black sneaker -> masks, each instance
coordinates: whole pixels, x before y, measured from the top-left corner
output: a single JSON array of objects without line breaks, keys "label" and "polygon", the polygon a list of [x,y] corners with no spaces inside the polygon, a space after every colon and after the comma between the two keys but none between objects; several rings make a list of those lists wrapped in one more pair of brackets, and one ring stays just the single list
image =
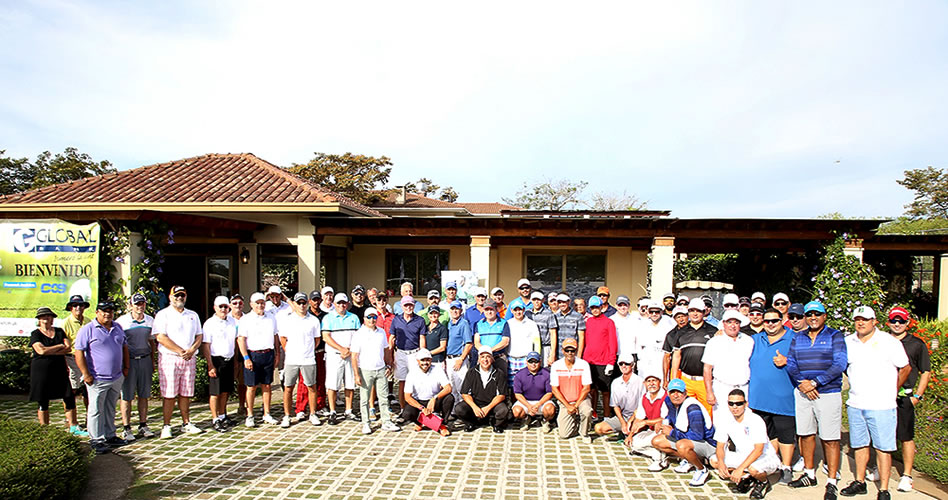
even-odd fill
[{"label": "black sneaker", "polygon": [[464,427],[465,432],[473,432],[476,430],[477,426],[471,423],[466,423],[465,422]]},{"label": "black sneaker", "polygon": [[94,442],[96,443],[91,443],[91,447],[95,454],[100,455],[110,453],[112,449],[104,442]]},{"label": "black sneaker", "polygon": [[755,479],[750,476],[746,476],[737,483],[729,483],[728,487],[732,492],[742,494],[748,493],[755,484]]},{"label": "black sneaker", "polygon": [[877,500],[891,500],[891,496],[889,491],[885,490],[880,490],[877,495]]},{"label": "black sneaker", "polygon": [[223,419],[219,419],[214,421],[212,426],[215,431],[223,433],[223,432],[227,432],[228,428],[228,427],[224,420]]},{"label": "black sneaker", "polygon": [[763,480],[764,481],[754,480],[753,488],[750,493],[749,498],[759,500],[764,499],[766,495],[772,488],[768,478]]},{"label": "black sneaker", "polygon": [[223,418],[223,423],[228,427],[233,427],[237,425],[237,422],[231,419],[229,416],[225,415]]},{"label": "black sneaker", "polygon": [[328,424],[331,425],[337,425],[340,421],[342,418],[340,415],[334,412],[330,412],[328,416]]},{"label": "black sneaker", "polygon": [[788,483],[788,486],[792,488],[797,488],[815,486],[818,484],[817,479],[808,475],[804,473],[799,478]]},{"label": "black sneaker", "polygon": [[867,494],[868,491],[866,482],[854,480],[846,487],[839,491],[839,495],[850,497],[848,496],[862,495]]},{"label": "black sneaker", "polygon": [[128,444],[126,440],[116,437],[118,436],[112,436],[114,437],[107,438],[105,442],[106,445],[112,448],[117,448]]},{"label": "black sneaker", "polygon": [[355,421],[361,421],[361,416],[353,411],[348,411],[346,412],[345,412],[344,416],[346,420]]},{"label": "black sneaker", "polygon": [[499,434],[504,432],[504,428],[500,426],[496,426],[495,424],[492,429],[494,433],[498,433]]},{"label": "black sneaker", "polygon": [[832,484],[827,484],[825,488],[824,500],[837,500],[837,489],[836,485]]}]

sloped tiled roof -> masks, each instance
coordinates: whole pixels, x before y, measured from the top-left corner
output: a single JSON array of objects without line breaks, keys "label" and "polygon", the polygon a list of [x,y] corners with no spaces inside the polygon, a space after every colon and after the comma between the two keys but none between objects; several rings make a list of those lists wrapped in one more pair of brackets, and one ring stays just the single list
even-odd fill
[{"label": "sloped tiled roof", "polygon": [[502,203],[493,202],[487,203],[481,203],[476,202],[472,203],[457,203],[469,211],[472,215],[500,215],[502,210],[520,210],[520,207],[518,207]]},{"label": "sloped tiled roof", "polygon": [[383,216],[379,212],[292,174],[283,169],[249,153],[233,154],[210,154],[164,163],[140,167],[115,173],[92,177],[0,197],[0,204],[56,204],[123,203],[144,205],[173,203],[222,204],[279,204],[336,203],[367,216]]},{"label": "sloped tiled roof", "polygon": [[450,208],[463,209],[459,205],[449,202],[412,193],[408,193],[404,204],[397,204],[396,199],[399,193],[396,191],[392,191],[379,201],[372,204],[372,207],[379,208]]}]

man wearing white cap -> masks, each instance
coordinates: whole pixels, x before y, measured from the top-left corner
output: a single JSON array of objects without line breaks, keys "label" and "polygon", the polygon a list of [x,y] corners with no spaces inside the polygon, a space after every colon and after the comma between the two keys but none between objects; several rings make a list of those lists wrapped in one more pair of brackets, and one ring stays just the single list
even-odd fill
[{"label": "man wearing white cap", "polygon": [[640,399],[631,424],[626,434],[625,445],[629,447],[629,455],[637,453],[652,458],[652,462],[647,469],[652,472],[659,472],[668,466],[664,454],[652,445],[652,440],[658,435],[656,430],[661,428],[662,424],[668,413],[668,407],[665,392],[662,388],[661,374],[655,373],[646,373],[644,380],[645,391]]},{"label": "man wearing white cap", "polygon": [[707,395],[703,377],[704,367],[702,360],[707,341],[714,337],[717,332],[716,328],[705,322],[705,302],[698,297],[689,301],[688,310],[689,323],[674,341],[670,375],[671,379],[680,378],[686,386],[686,395],[693,397],[701,403],[706,410],[710,411],[711,407],[707,402]]},{"label": "man wearing white cap", "polygon": [[462,396],[463,403],[457,405],[456,412],[458,418],[464,422],[466,432],[472,432],[480,425],[492,423],[494,433],[503,433],[508,415],[508,407],[504,402],[506,398],[506,374],[501,373],[493,366],[494,358],[492,349],[487,346],[481,346],[478,350],[478,361],[477,366],[467,372],[460,391]]},{"label": "man wearing white cap", "polygon": [[754,346],[753,338],[740,332],[741,327],[749,323],[748,318],[739,313],[736,308],[725,311],[722,320],[724,335],[716,336],[708,340],[702,357],[703,369],[703,379],[707,395],[707,401],[713,410],[712,416],[716,420],[730,416],[727,406],[728,394],[735,389],[741,389],[746,395],[750,376],[750,359]]},{"label": "man wearing white cap", "polygon": [[637,337],[639,320],[637,315],[634,316],[630,314],[630,299],[624,295],[620,295],[616,300],[616,306],[617,312],[611,318],[615,325],[617,334],[618,356],[630,355],[636,360],[638,356],[638,348]]},{"label": "man wearing white cap", "polygon": [[585,319],[580,313],[573,311],[570,307],[570,297],[564,293],[560,293],[557,297],[557,302],[559,309],[559,313],[555,315],[558,325],[557,335],[558,349],[556,356],[560,360],[563,355],[563,342],[568,339],[572,339],[578,344],[578,352],[577,356],[581,358],[585,343],[585,332],[586,328]]},{"label": "man wearing white cap", "polygon": [[766,295],[759,291],[752,293],[751,300],[752,303],[758,303],[766,307]]},{"label": "man wearing white cap", "polygon": [[464,312],[464,317],[472,327],[485,318],[484,312],[484,308],[487,298],[487,291],[482,287],[475,287],[472,291],[475,299],[475,303],[473,306],[469,306]]},{"label": "man wearing white cap", "polygon": [[646,303],[647,313],[646,319],[638,321],[636,336],[638,360],[638,368],[644,373],[656,373],[662,370],[664,355],[662,350],[668,333],[676,327],[675,321],[663,315],[663,306],[657,301],[651,300]]},{"label": "man wearing white cap", "polygon": [[334,295],[334,289],[329,286],[324,286],[320,291],[321,301],[319,305],[320,310],[324,313],[328,313],[334,311],[333,301]]},{"label": "man wearing white cap", "polygon": [[778,310],[781,314],[786,326],[790,326],[789,323],[788,312],[790,304],[789,298],[787,294],[781,292],[774,295],[772,304],[774,308]]},{"label": "man wearing white cap", "polygon": [[[402,409],[401,416],[404,421],[413,423],[415,431],[419,431],[424,428],[419,421],[420,414],[427,416],[433,413],[440,413],[442,421],[451,414],[455,403],[451,384],[443,370],[432,368],[432,354],[424,348],[415,353],[415,357],[418,369],[410,371],[404,385],[404,396],[406,404]],[[443,437],[451,434],[443,423],[438,430]]]},{"label": "man wearing white cap", "polygon": [[400,383],[398,394],[400,407],[404,408],[404,384],[408,374],[416,363],[413,355],[421,348],[425,347],[427,328],[423,319],[418,315],[414,313],[415,305],[414,299],[410,296],[403,296],[399,302],[402,311],[393,319],[390,334],[394,341],[395,353],[395,364],[394,373],[395,377]]},{"label": "man wearing white cap", "polygon": [[273,285],[268,288],[266,295],[267,302],[266,305],[266,312],[270,314],[276,315],[280,313],[285,313],[289,312],[290,306],[284,299],[285,298],[280,287],[276,285]]},{"label": "man wearing white cap", "polygon": [[229,314],[231,307],[228,298],[223,296],[217,296],[214,301],[214,315],[207,319],[203,325],[202,352],[207,362],[209,401],[213,430],[220,432],[225,432],[230,424],[226,416],[226,405],[229,394],[234,390],[234,366],[235,344],[237,333],[237,320]]},{"label": "man wearing white cap", "polygon": [[634,373],[635,362],[631,354],[625,354],[617,360],[621,376],[615,379],[611,383],[609,403],[613,406],[614,415],[606,418],[601,422],[595,425],[594,430],[597,435],[606,435],[614,432],[626,435],[630,434],[634,415],[640,403],[645,390],[643,378]]},{"label": "man wearing white cap", "polygon": [[310,412],[310,421],[314,426],[321,423],[316,415],[316,397],[317,369],[315,355],[315,350],[321,339],[320,321],[309,313],[308,298],[305,293],[296,293],[289,313],[277,316],[280,342],[285,354],[284,387],[284,415],[280,426],[288,429],[294,406],[293,391],[297,383],[298,377],[302,378],[306,387]]},{"label": "man wearing white cap", "polygon": [[493,298],[498,315],[497,317],[502,319],[506,317],[507,306],[504,302],[505,291],[500,287],[494,287],[491,291],[491,297]]},{"label": "man wearing white cap", "polygon": [[385,331],[377,325],[378,313],[377,309],[370,307],[365,310],[363,324],[353,336],[351,347],[353,372],[356,384],[360,386],[360,398],[362,430],[363,434],[371,434],[370,415],[372,408],[370,401],[370,395],[374,387],[378,398],[382,422],[382,430],[395,431],[401,430],[391,420],[387,379],[393,371],[393,355]]},{"label": "man wearing white cap", "polygon": [[448,309],[440,309],[441,296],[439,290],[430,290],[427,294],[427,298],[428,306],[416,312],[430,327],[430,311],[435,308],[439,314],[436,321],[441,324],[446,324],[448,319]]},{"label": "man wearing white cap", "polygon": [[641,297],[637,303],[637,308],[639,315],[638,319],[642,321],[648,320],[648,306],[651,301],[646,297]]},{"label": "man wearing white cap", "polygon": [[512,318],[513,314],[511,309],[515,303],[523,304],[524,310],[528,312],[527,317],[530,318],[531,300],[532,286],[529,280],[525,278],[521,278],[517,283],[518,291],[518,297],[511,301],[508,305],[507,311],[503,318],[508,320]]},{"label": "man wearing white cap", "polygon": [[160,390],[163,398],[163,411],[164,423],[160,438],[172,438],[171,419],[176,399],[183,423],[182,430],[190,434],[197,434],[203,431],[190,422],[190,400],[194,395],[194,387],[196,372],[196,355],[201,346],[203,333],[198,315],[185,307],[187,293],[184,287],[176,286],[171,289],[170,297],[171,301],[170,305],[156,314],[152,331],[158,341]]},{"label": "man wearing white cap", "polygon": [[533,291],[530,297],[530,304],[527,305],[527,309],[525,315],[536,323],[540,334],[541,352],[541,362],[544,367],[551,365],[556,360],[556,349],[552,348],[557,344],[557,339],[558,323],[556,319],[556,312],[552,310],[544,304],[544,295],[538,291]]},{"label": "man wearing white cap", "polygon": [[251,312],[243,315],[239,321],[237,343],[243,360],[244,370],[244,379],[246,386],[247,415],[244,426],[254,427],[253,409],[257,386],[262,390],[263,406],[263,422],[276,425],[278,422],[270,415],[271,393],[274,366],[278,363],[279,354],[275,349],[279,342],[277,324],[275,318],[265,312],[265,298],[262,293],[256,292],[250,296]]},{"label": "man wearing white cap", "polygon": [[666,293],[663,297],[662,302],[664,310],[663,313],[665,315],[671,317],[674,309],[676,305],[676,297],[674,293]]},{"label": "man wearing white cap", "polygon": [[329,425],[336,425],[342,417],[336,411],[336,395],[339,390],[344,390],[345,400],[345,419],[355,421],[360,419],[353,413],[353,400],[355,384],[351,361],[350,347],[353,335],[361,326],[358,317],[348,311],[348,297],[344,292],[334,295],[334,310],[324,316],[321,327],[323,340],[327,343],[326,358],[326,379],[327,397],[330,409],[328,419]]},{"label": "man wearing white cap", "polygon": [[853,313],[855,334],[845,338],[847,351],[850,390],[847,402],[850,437],[850,445],[854,450],[856,466],[854,481],[840,492],[844,497],[867,493],[866,472],[870,454],[870,443],[876,451],[880,481],[878,498],[889,499],[888,485],[891,467],[891,454],[896,448],[897,404],[898,391],[911,372],[908,358],[900,341],[876,328],[877,321],[874,310],[867,306],[859,306]]}]

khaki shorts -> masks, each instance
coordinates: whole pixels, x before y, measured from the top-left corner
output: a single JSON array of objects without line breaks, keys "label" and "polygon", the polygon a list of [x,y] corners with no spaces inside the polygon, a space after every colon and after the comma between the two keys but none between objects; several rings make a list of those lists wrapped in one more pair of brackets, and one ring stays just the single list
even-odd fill
[{"label": "khaki shorts", "polygon": [[65,357],[67,365],[69,369],[69,378],[71,386],[73,390],[81,390],[84,386],[83,378],[73,355],[67,355]]}]

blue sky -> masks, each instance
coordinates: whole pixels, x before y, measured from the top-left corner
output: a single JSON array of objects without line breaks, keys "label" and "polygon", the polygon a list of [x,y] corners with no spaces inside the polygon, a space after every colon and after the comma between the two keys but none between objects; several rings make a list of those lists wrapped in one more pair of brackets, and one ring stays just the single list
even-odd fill
[{"label": "blue sky", "polygon": [[395,162],[391,185],[426,177],[460,192],[462,201],[495,201],[514,195],[522,183],[571,177],[589,182],[588,191],[629,192],[678,217],[812,217],[831,212],[852,216],[896,216],[912,195],[896,183],[905,169],[947,165],[948,149],[944,120],[948,113],[948,4],[941,2],[708,2],[602,3],[508,2],[465,4],[406,2],[95,2],[41,1],[0,3],[0,148],[15,157],[74,146],[121,169],[213,152],[252,152],[281,166],[309,160],[314,151],[387,155]]}]

